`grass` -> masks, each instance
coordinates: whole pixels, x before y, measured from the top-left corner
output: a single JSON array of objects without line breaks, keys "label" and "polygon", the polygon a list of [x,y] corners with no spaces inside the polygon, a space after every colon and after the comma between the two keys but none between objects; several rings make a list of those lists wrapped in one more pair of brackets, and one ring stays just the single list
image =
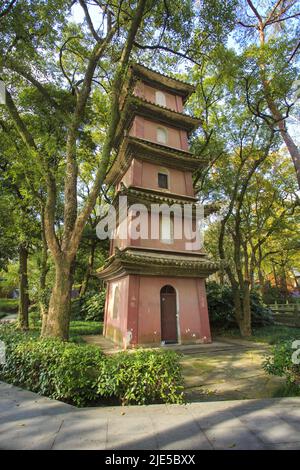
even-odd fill
[{"label": "grass", "polygon": [[298,385],[292,384],[291,384],[288,383],[283,385],[276,390],[273,395],[274,398],[289,397],[291,397],[300,396],[300,389]]},{"label": "grass", "polygon": [[[85,343],[81,336],[84,335],[95,335],[102,334],[103,324],[102,322],[86,321],[70,321],[70,330],[69,341],[79,343]],[[41,324],[40,320],[33,322],[31,319],[30,324],[30,328],[27,334],[34,337],[38,337],[40,334]]]},{"label": "grass", "polygon": [[[291,327],[278,325],[271,325],[258,328],[253,328],[252,336],[248,338],[243,338],[251,341],[264,343],[272,345],[276,344],[281,341],[292,339],[290,340],[300,339],[300,328]],[[228,330],[220,330],[215,332],[215,335],[227,337],[240,338],[240,334],[238,329],[232,329]]]},{"label": "grass", "polygon": [[13,313],[17,312],[18,308],[18,299],[14,299],[0,298],[0,310],[1,314],[4,313]]},{"label": "grass", "polygon": [[70,326],[70,340],[76,342],[84,342],[82,338],[80,337],[83,335],[98,335],[102,334],[103,327],[103,323],[101,322],[85,321],[71,321]]}]

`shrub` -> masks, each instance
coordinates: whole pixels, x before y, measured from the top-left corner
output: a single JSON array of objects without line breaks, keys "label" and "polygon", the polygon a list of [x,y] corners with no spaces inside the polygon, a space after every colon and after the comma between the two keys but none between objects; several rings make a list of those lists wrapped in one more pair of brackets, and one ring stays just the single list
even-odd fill
[{"label": "shrub", "polygon": [[182,391],[183,385],[180,366],[178,360],[178,354],[173,351],[138,351],[130,353],[119,353],[109,357],[103,366],[98,381],[98,391],[102,396],[111,397],[116,397],[120,400],[122,404],[135,403],[140,405],[148,403],[160,402],[171,403],[183,403],[183,397]]},{"label": "shrub", "polygon": [[104,309],[106,292],[107,291],[103,290],[95,293],[88,293],[81,297],[76,299],[72,300],[72,319],[76,320],[97,321],[102,321],[104,316]]},{"label": "shrub", "polygon": [[[234,313],[234,306],[233,295],[231,287],[227,285],[221,285],[215,282],[207,282],[207,297],[210,320],[211,325],[214,327],[218,327],[229,328],[237,325]],[[266,307],[263,303],[259,293],[255,291],[251,291],[250,298],[250,303],[252,319],[252,325],[255,327],[269,325],[273,323],[272,311]]]},{"label": "shrub", "polygon": [[7,345],[6,362],[1,371],[1,377],[11,383],[55,399],[59,399],[75,405],[81,406],[97,399],[96,381],[101,363],[104,358],[103,353],[97,347],[72,343],[65,343],[55,339],[40,339],[17,333],[17,340],[14,335],[7,343],[8,336],[0,336]]},{"label": "shrub", "polygon": [[118,353],[112,356],[105,356],[98,347],[90,345],[63,342],[59,340],[46,338],[42,339],[37,337],[37,332],[18,332],[11,326],[0,326],[0,339],[6,343],[6,363],[0,367],[0,378],[14,384],[55,399],[61,400],[79,406],[98,403],[110,399],[117,400],[125,404],[135,403],[140,404],[152,403],[156,401],[171,403],[181,403],[183,399],[182,394],[182,378],[177,354],[171,351],[162,352],[158,351],[141,351],[126,353]]},{"label": "shrub", "polygon": [[285,377],[288,385],[292,384],[298,386],[300,392],[300,364],[294,364],[292,358],[295,351],[292,347],[292,341],[288,340],[277,344],[272,350],[272,354],[266,358],[263,364],[263,367],[266,372],[272,375],[280,376],[281,377]]},{"label": "shrub", "polygon": [[20,300],[16,299],[0,298],[0,312],[11,313],[16,313],[18,309],[18,305],[19,301]]}]

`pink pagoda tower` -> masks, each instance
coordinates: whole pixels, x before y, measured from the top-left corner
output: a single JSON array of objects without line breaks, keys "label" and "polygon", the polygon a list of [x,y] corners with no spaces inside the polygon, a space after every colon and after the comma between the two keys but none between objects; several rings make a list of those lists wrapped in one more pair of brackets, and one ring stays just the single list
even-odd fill
[{"label": "pink pagoda tower", "polygon": [[[211,342],[211,337],[204,279],[219,268],[218,264],[209,260],[203,251],[186,250],[186,239],[173,239],[171,223],[160,214],[159,227],[159,237],[155,239],[120,237],[118,226],[111,241],[110,255],[106,263],[97,273],[107,284],[107,292],[104,323],[104,336],[125,348],[140,345],[155,346],[171,343],[187,344]],[[189,151],[188,134],[200,126],[200,120],[183,113],[183,104],[195,90],[193,86],[161,74],[138,64],[132,64],[129,71],[127,84],[122,103],[123,118],[116,136],[117,155],[106,177],[106,183],[116,187],[115,206],[119,214],[119,195],[127,196],[129,204],[143,204],[150,210],[150,204],[178,204],[182,206],[196,203],[192,177],[193,172],[206,164]],[[132,216],[129,211],[126,217],[129,224]]]}]

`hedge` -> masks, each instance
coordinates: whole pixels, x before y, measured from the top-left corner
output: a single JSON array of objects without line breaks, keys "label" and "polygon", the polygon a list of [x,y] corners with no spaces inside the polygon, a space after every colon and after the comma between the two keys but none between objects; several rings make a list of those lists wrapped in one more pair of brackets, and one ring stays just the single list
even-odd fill
[{"label": "hedge", "polygon": [[132,352],[117,353],[111,356],[105,356],[97,346],[63,342],[55,339],[45,339],[37,338],[32,335],[15,331],[12,327],[2,325],[0,329],[0,339],[6,343],[6,363],[0,367],[0,379],[37,393],[78,406],[106,403],[110,400],[125,404],[144,404],[161,402],[166,403],[183,403],[183,383],[179,361],[179,355],[173,351],[151,351],[139,350]]}]

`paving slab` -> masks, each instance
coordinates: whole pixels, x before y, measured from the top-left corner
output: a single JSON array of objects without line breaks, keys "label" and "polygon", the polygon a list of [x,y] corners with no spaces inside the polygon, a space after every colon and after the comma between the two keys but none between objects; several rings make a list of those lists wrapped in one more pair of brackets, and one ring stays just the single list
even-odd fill
[{"label": "paving slab", "polygon": [[229,449],[300,449],[300,397],[246,400],[189,403],[185,405],[161,405],[114,407],[100,407],[80,409],[0,382],[0,449],[52,449],[119,450],[144,449],[151,450],[160,449],[164,450]]},{"label": "paving slab", "polygon": [[155,432],[157,436],[158,445],[159,449],[163,450],[167,449],[172,450],[197,450],[201,449],[206,450],[212,449],[212,447],[204,433],[190,415],[188,418],[181,415],[178,416],[174,415],[161,416],[160,419],[154,420],[153,418],[153,424]]},{"label": "paving slab", "polygon": [[107,423],[107,419],[98,417],[94,418],[84,419],[80,414],[74,413],[73,416],[68,417],[62,421],[59,431],[55,437],[52,447],[53,450],[104,450],[106,447]]}]

